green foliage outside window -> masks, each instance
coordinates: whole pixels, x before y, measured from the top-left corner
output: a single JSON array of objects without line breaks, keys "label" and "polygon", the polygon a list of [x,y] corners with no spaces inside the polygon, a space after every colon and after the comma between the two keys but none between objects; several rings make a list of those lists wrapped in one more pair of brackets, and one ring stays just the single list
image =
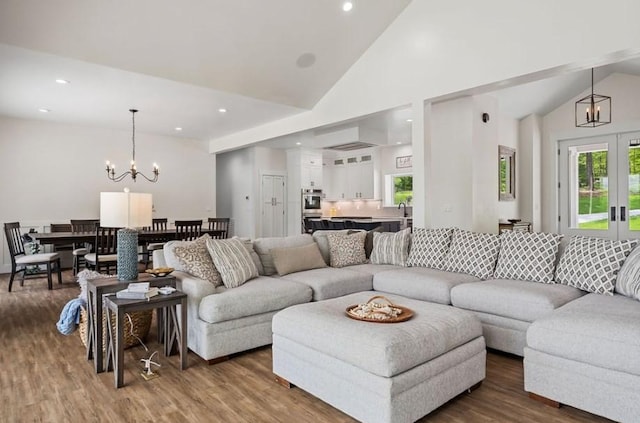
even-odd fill
[{"label": "green foliage outside window", "polygon": [[411,201],[413,196],[413,176],[396,176],[393,178],[394,188],[394,205],[397,205],[403,202],[408,205]]}]

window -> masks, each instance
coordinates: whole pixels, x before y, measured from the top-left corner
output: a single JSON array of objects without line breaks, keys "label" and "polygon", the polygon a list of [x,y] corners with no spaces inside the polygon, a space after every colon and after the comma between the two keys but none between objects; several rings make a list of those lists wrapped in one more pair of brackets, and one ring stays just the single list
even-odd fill
[{"label": "window", "polygon": [[390,206],[394,205],[398,205],[402,202],[410,206],[413,198],[413,176],[410,174],[400,174],[398,175],[386,175],[385,181],[386,205]]}]

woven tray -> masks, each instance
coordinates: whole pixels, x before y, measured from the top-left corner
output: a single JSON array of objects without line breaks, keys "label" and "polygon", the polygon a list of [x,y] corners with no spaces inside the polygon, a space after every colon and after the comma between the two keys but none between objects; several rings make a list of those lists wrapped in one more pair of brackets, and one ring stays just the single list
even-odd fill
[{"label": "woven tray", "polygon": [[[393,304],[390,300],[383,296],[378,295],[371,298],[364,304],[348,306],[346,310],[346,315],[351,318],[357,320],[378,323],[399,323],[410,319],[413,315],[413,311],[405,307]],[[376,302],[376,300],[382,300],[382,302]]]},{"label": "woven tray", "polygon": [[[145,310],[128,313],[133,323],[133,332],[129,323],[129,319],[125,317],[124,328],[124,349],[140,344],[137,337],[145,341],[150,329],[153,310]],[[88,316],[86,308],[82,307],[81,310],[80,322],[78,326],[78,329],[82,343],[86,348],[87,342],[87,338]],[[106,346],[107,335],[106,334],[107,328],[106,317],[106,313],[103,312],[102,320],[103,322],[103,332],[102,336]],[[115,313],[111,318],[113,327],[115,328]]]}]

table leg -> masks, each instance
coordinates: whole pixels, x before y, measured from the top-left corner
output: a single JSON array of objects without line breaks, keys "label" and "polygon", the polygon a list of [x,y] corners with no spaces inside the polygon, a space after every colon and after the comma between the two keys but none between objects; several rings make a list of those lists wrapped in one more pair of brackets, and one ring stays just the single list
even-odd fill
[{"label": "table leg", "polygon": [[94,339],[94,319],[93,315],[94,311],[93,303],[95,298],[93,293],[88,289],[87,298],[87,337],[86,341],[87,355],[87,360],[92,360],[94,357],[93,351]]},{"label": "table leg", "polygon": [[114,342],[115,344],[114,335],[114,329],[111,318],[113,312],[108,308],[105,309],[107,324],[107,328],[106,351],[106,365],[105,367],[107,371],[112,371],[114,364]]},{"label": "table leg", "polygon": [[124,313],[123,308],[118,308],[117,314],[116,325],[116,343],[115,348],[116,352],[115,367],[114,371],[115,375],[115,387],[118,388],[124,385],[124,366],[123,362],[124,358],[124,342],[123,338],[124,328]]},{"label": "table leg", "polygon": [[103,336],[103,299],[101,295],[95,295],[94,298],[95,311],[93,319],[94,319],[94,340],[93,345],[95,368],[96,373],[100,373],[104,371],[104,366],[103,347],[104,343]]},{"label": "table leg", "polygon": [[186,297],[181,300],[180,310],[181,308],[180,334],[180,350],[181,370],[184,370],[187,366],[187,303],[187,299]]}]

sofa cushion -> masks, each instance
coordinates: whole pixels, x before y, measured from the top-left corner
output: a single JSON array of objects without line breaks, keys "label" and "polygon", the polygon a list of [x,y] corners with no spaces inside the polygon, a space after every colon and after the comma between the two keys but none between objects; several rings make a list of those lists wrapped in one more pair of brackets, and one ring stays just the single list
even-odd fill
[{"label": "sofa cushion", "polygon": [[221,292],[204,297],[200,302],[198,314],[201,319],[209,323],[217,323],[254,315],[280,310],[289,306],[310,301],[313,293],[309,287],[284,280],[280,278],[259,277],[248,281],[239,287],[231,289],[222,288]]},{"label": "sofa cushion", "polygon": [[234,288],[239,286],[249,280],[258,276],[258,270],[245,247],[241,241],[237,239],[210,239],[206,241],[206,246],[226,288]]},{"label": "sofa cushion", "polygon": [[327,266],[322,257],[317,244],[313,243],[306,245],[297,247],[281,248],[274,248],[270,250],[273,257],[274,264],[280,276],[295,272],[319,268]]},{"label": "sofa cushion", "polygon": [[411,238],[410,229],[406,229],[395,233],[382,233],[374,232],[373,236],[374,244],[370,259],[373,264],[390,264],[394,265],[405,266],[408,256],[409,243]]},{"label": "sofa cushion", "polygon": [[345,234],[351,231],[347,229],[342,230],[318,230],[313,232],[312,237],[318,246],[320,250],[322,256],[326,264],[330,266],[330,258],[329,243],[327,237],[328,234],[333,233],[343,233]]},{"label": "sofa cushion", "polygon": [[372,276],[368,274],[354,271],[343,268],[337,268],[328,267],[293,273],[292,273],[281,278],[301,283],[310,287],[313,289],[313,300],[318,301],[341,296],[353,293],[372,289]]},{"label": "sofa cushion", "polygon": [[472,275],[461,273],[446,272],[442,270],[418,267],[403,268],[376,273],[373,278],[373,290],[396,294],[416,299],[443,304],[451,304],[450,292],[453,287],[459,284],[469,282],[476,282],[480,280]]},{"label": "sofa cushion", "polygon": [[456,228],[454,229],[452,242],[445,261],[445,265],[443,270],[454,272],[466,273],[477,277],[481,279],[488,279],[492,277],[500,245],[500,240],[498,234],[480,233],[472,232]]},{"label": "sofa cushion", "polygon": [[163,249],[166,262],[168,266],[172,267],[176,270],[185,272],[211,283],[215,286],[221,286],[223,283],[221,275],[215,267],[212,258],[207,249],[206,242],[212,238],[206,234],[201,237],[192,241],[170,241],[166,243]]},{"label": "sofa cushion", "polygon": [[615,286],[615,292],[635,299],[640,300],[640,245],[631,252],[624,262],[617,276]]},{"label": "sofa cushion", "polygon": [[445,263],[445,259],[451,242],[453,228],[441,228],[435,229],[415,228],[413,232],[412,242],[407,264],[408,266],[421,267],[427,267],[435,269],[443,269]]},{"label": "sofa cushion", "polygon": [[330,257],[330,265],[333,267],[343,267],[351,265],[361,264],[366,261],[365,248],[365,244],[366,232],[354,232],[356,233],[338,234],[328,234],[327,237],[329,243]]},{"label": "sofa cushion", "polygon": [[527,331],[527,345],[532,349],[556,356],[604,368],[640,376],[640,336],[640,302],[620,295],[607,296],[594,294],[588,294],[583,297],[569,303],[545,317],[535,321]]},{"label": "sofa cushion", "polygon": [[559,243],[563,236],[559,234],[545,233],[532,233],[521,231],[507,231],[500,234],[501,245],[494,275],[495,279],[511,279],[535,282],[553,283],[555,264]]},{"label": "sofa cushion", "polygon": [[568,285],[590,292],[613,295],[616,276],[623,262],[636,243],[636,240],[627,240],[617,241],[600,238],[590,237],[574,236],[561,258],[555,276],[557,282]]},{"label": "sofa cushion", "polygon": [[454,306],[464,309],[496,315],[528,322],[532,322],[539,318],[549,314],[554,310],[571,301],[582,296],[584,292],[568,286],[556,284],[542,284],[533,282],[514,280],[489,280],[478,283],[460,285],[453,288],[451,292],[451,301]]},{"label": "sofa cushion", "polygon": [[273,275],[277,273],[270,250],[273,248],[286,248],[307,245],[314,242],[310,234],[301,234],[285,237],[281,237],[259,238],[254,241],[254,247],[264,267],[265,275]]},{"label": "sofa cushion", "polygon": [[361,264],[355,265],[348,267],[348,270],[351,270],[372,275],[382,272],[390,270],[396,270],[405,268],[404,266],[386,265],[381,265],[369,263],[365,263]]}]

